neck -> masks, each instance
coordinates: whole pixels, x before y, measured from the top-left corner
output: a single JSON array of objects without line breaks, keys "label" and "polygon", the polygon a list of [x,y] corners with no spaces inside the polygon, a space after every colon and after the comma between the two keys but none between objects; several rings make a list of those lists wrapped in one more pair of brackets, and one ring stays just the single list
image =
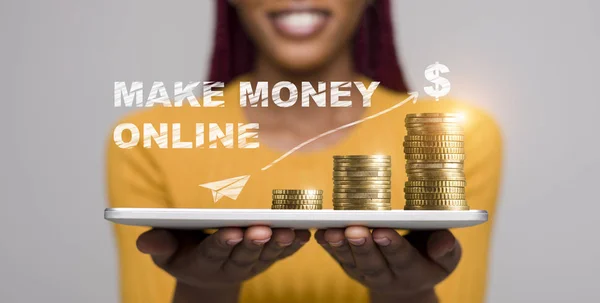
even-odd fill
[{"label": "neck", "polygon": [[260,53],[257,57],[256,67],[251,76],[252,81],[267,81],[273,84],[282,81],[288,81],[293,83],[298,86],[304,81],[315,83],[321,81],[329,82],[330,81],[352,81],[356,79],[357,75],[354,70],[352,59],[352,55],[349,48],[345,48],[343,52],[337,55],[330,61],[318,68],[304,71],[293,71],[280,66],[276,64]]}]

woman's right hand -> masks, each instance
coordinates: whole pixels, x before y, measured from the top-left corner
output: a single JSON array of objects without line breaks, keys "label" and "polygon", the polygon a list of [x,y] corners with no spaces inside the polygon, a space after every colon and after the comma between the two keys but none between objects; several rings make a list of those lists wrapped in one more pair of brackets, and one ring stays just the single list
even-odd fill
[{"label": "woman's right hand", "polygon": [[263,226],[248,227],[245,231],[240,228],[224,228],[211,235],[206,234],[201,231],[178,231],[154,229],[144,233],[137,239],[137,247],[142,253],[149,254],[157,265],[177,279],[178,283],[178,288],[183,285],[186,289],[211,290],[237,288],[244,281],[260,273],[277,261],[287,257],[299,250],[310,239],[311,233],[306,230],[274,229]]}]

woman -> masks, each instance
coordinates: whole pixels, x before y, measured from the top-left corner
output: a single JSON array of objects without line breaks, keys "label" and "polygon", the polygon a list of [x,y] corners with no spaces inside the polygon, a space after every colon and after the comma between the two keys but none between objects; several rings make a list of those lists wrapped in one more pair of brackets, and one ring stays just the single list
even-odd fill
[{"label": "woman", "polygon": [[[251,122],[260,123],[260,149],[203,148],[188,150],[145,148],[120,149],[111,143],[108,152],[108,188],[111,207],[269,208],[271,188],[321,188],[331,197],[331,157],[336,154],[390,154],[395,160],[393,192],[401,194],[405,176],[402,166],[403,117],[410,112],[465,112],[468,118],[465,128],[466,150],[467,197],[472,208],[493,211],[499,179],[500,159],[500,134],[491,119],[477,110],[447,100],[409,104],[381,117],[323,138],[306,146],[266,171],[258,173],[260,168],[300,143],[321,133],[386,108],[406,98],[406,90],[395,55],[388,0],[346,0],[299,1],[285,0],[217,0],[218,14],[211,80],[226,82],[224,108],[156,108],[126,117],[125,123],[181,123],[183,130],[199,122],[212,123]],[[169,231],[117,226],[121,267],[122,297],[124,302],[434,302],[440,298],[445,302],[483,302],[490,228],[489,224],[457,231],[417,232],[401,235],[394,230],[357,227],[316,231],[312,241],[310,232],[257,226],[246,229],[226,228],[213,233]],[[372,107],[355,106],[347,108],[290,107],[240,108],[239,103],[239,81],[269,81],[271,86],[280,81],[362,81],[368,84],[372,79],[382,83],[373,96]],[[253,177],[236,201],[225,198],[214,204],[209,193],[197,185],[251,173]],[[351,101],[362,104],[361,94],[353,90]],[[394,209],[403,208],[403,200],[392,201]],[[192,134],[182,134],[183,140],[192,141]]]}]

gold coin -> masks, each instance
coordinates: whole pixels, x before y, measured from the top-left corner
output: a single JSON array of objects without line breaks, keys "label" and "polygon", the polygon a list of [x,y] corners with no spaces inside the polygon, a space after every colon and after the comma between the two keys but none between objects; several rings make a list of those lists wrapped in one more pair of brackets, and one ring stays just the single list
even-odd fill
[{"label": "gold coin", "polygon": [[406,193],[405,195],[405,199],[410,200],[465,200],[466,198],[464,193]]},{"label": "gold coin", "polygon": [[314,200],[272,200],[272,204],[280,204],[278,205],[285,204],[292,204],[307,205],[322,204],[323,202],[323,200],[318,200],[312,199]]},{"label": "gold coin", "polygon": [[323,196],[321,195],[304,195],[284,194],[273,194],[271,199],[280,200],[318,200],[323,198]]},{"label": "gold coin", "polygon": [[406,159],[406,164],[414,164],[419,163],[423,164],[432,163],[451,163],[464,164],[464,160],[441,159],[434,160],[428,159],[430,160],[418,159]]},{"label": "gold coin", "polygon": [[365,185],[346,185],[334,184],[334,190],[337,189],[391,189],[391,185],[389,184],[379,185],[375,184]]},{"label": "gold coin", "polygon": [[419,124],[460,124],[464,123],[464,120],[460,118],[407,118],[405,119],[405,123],[406,125]]},{"label": "gold coin", "polygon": [[366,160],[370,160],[379,161],[384,160],[391,161],[392,157],[388,155],[346,155],[344,156],[333,156],[333,159],[337,161],[359,160],[363,161]]},{"label": "gold coin", "polygon": [[404,190],[405,193],[455,193],[464,194],[465,192],[465,188],[463,187],[405,187]]},{"label": "gold coin", "polygon": [[464,176],[426,176],[428,175],[422,176],[424,175],[417,176],[409,175],[408,178],[409,181],[437,181],[441,180],[448,181],[466,181],[466,177]]},{"label": "gold coin", "polygon": [[383,198],[391,198],[391,193],[333,193],[333,198]]},{"label": "gold coin", "polygon": [[408,117],[408,116],[404,118],[405,124],[428,124],[432,125],[445,124],[461,124],[465,121],[462,116],[455,116],[433,117]]},{"label": "gold coin", "polygon": [[407,135],[413,136],[420,135],[463,135],[464,137],[464,131],[460,130],[440,129],[407,129]]},{"label": "gold coin", "polygon": [[387,177],[391,176],[391,171],[334,171],[333,174],[334,177]]},{"label": "gold coin", "polygon": [[405,159],[410,160],[428,160],[432,161],[443,160],[460,161],[464,161],[465,159],[465,155],[463,154],[405,154]]},{"label": "gold coin", "polygon": [[462,118],[464,115],[460,113],[411,113],[413,114],[408,114],[407,113],[406,118],[437,118],[441,117],[452,118]]},{"label": "gold coin", "polygon": [[434,210],[453,211],[466,211],[470,209],[469,206],[410,206],[406,205],[404,209],[407,210]]},{"label": "gold coin", "polygon": [[342,181],[334,180],[334,187],[337,186],[369,186],[373,185],[378,186],[389,186],[391,185],[391,181],[387,180],[388,181]]},{"label": "gold coin", "polygon": [[405,147],[404,149],[404,153],[407,154],[464,154],[465,151],[464,148],[453,148],[431,147],[418,147],[414,148],[410,147]]},{"label": "gold coin", "polygon": [[383,206],[392,204],[391,203],[391,199],[380,199],[383,201],[378,202],[374,202],[370,200],[366,199],[340,199],[345,201],[339,201],[336,199],[334,199],[333,202],[334,205],[385,205]]},{"label": "gold coin", "polygon": [[427,180],[419,181],[415,180],[417,181],[409,181],[405,182],[405,186],[408,187],[465,187],[466,185],[466,181],[454,180]]},{"label": "gold coin", "polygon": [[366,182],[381,181],[390,182],[391,180],[390,176],[384,177],[349,177],[335,176],[333,177],[334,183],[341,182]]},{"label": "gold coin", "polygon": [[390,203],[391,199],[389,198],[334,198],[333,201],[334,204],[339,203],[364,203],[368,204],[373,203]]},{"label": "gold coin", "polygon": [[387,210],[392,210],[392,208],[390,207],[334,207],[334,210],[372,210],[376,211]]},{"label": "gold coin", "polygon": [[418,129],[439,129],[462,130],[464,129],[462,125],[459,123],[405,123],[405,126],[407,130]]},{"label": "gold coin", "polygon": [[376,167],[378,166],[360,167],[337,167],[337,166],[332,170],[337,171],[390,171],[392,167],[388,166],[382,166]]},{"label": "gold coin", "polygon": [[374,193],[372,192],[379,193],[387,193],[391,192],[391,189],[371,188],[334,188],[333,191],[335,193]]},{"label": "gold coin", "polygon": [[464,142],[464,135],[430,135],[424,134],[426,135],[408,135],[404,137],[405,142],[406,141],[433,141],[437,142],[448,141],[455,141]]},{"label": "gold coin", "polygon": [[358,162],[354,163],[348,162],[334,162],[334,167],[391,167],[391,162]]},{"label": "gold coin", "polygon": [[305,210],[318,210],[322,209],[322,205],[272,205],[271,209],[286,209]]},{"label": "gold coin", "polygon": [[439,136],[443,135],[450,136],[464,136],[464,130],[454,129],[449,129],[421,128],[410,128],[412,129],[407,129],[407,136]]},{"label": "gold coin", "polygon": [[432,200],[428,199],[428,200],[407,199],[406,201],[406,205],[410,205],[413,206],[417,205],[438,206],[465,206],[467,205],[467,201],[463,199],[449,200]]},{"label": "gold coin", "polygon": [[465,178],[464,172],[460,171],[426,171],[424,172],[412,172],[408,174],[407,174],[410,179],[412,177],[417,178]]},{"label": "gold coin", "polygon": [[464,128],[461,123],[405,123],[405,126],[407,130],[413,129],[417,129],[421,128],[426,129],[464,129]]},{"label": "gold coin", "polygon": [[426,174],[430,173],[433,174],[443,174],[441,173],[450,174],[464,174],[464,170],[462,169],[448,168],[441,168],[437,169],[407,169],[407,175]]},{"label": "gold coin", "polygon": [[444,148],[464,148],[464,141],[405,141],[403,144],[404,147],[413,148],[431,147]]},{"label": "gold coin", "polygon": [[339,208],[359,207],[391,207],[391,203],[368,203],[370,204],[364,203],[335,203],[332,205],[336,208],[341,207]]},{"label": "gold coin", "polygon": [[414,163],[410,162],[412,163],[407,163],[405,166],[406,170],[428,169],[464,169],[464,164],[462,163],[457,163],[451,162],[453,163],[441,162],[420,162]]},{"label": "gold coin", "polygon": [[407,124],[416,123],[463,123],[464,119],[461,117],[406,117],[405,119],[405,123]]},{"label": "gold coin", "polygon": [[464,170],[462,169],[446,168],[441,168],[439,169],[412,169],[407,171],[408,176],[409,175],[430,174],[438,174],[436,175],[443,174],[464,174]]},{"label": "gold coin", "polygon": [[[384,165],[379,164],[373,165],[372,164],[364,165],[361,164],[357,165],[345,163],[344,162],[342,166],[340,163],[337,163],[333,165],[333,169],[336,170],[360,169],[366,169],[364,170],[375,169],[390,169],[392,166],[388,164]],[[344,164],[349,164],[347,165]]]},{"label": "gold coin", "polygon": [[281,195],[321,195],[323,194],[323,190],[311,189],[275,189],[271,192],[274,194]]},{"label": "gold coin", "polygon": [[342,161],[334,160],[333,163],[334,166],[391,166],[391,160],[377,161],[366,160],[362,159],[364,160],[346,160]]}]

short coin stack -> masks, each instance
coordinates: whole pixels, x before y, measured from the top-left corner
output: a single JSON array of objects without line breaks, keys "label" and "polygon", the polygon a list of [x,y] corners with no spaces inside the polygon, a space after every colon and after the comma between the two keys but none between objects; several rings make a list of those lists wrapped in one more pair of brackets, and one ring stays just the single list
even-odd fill
[{"label": "short coin stack", "polygon": [[454,113],[424,113],[406,115],[405,123],[407,130],[407,135],[404,142],[404,149],[406,161],[406,170],[408,178],[404,188],[406,202],[405,210],[469,210],[465,195],[466,180],[464,173],[464,131],[462,125],[462,115]]},{"label": "short coin stack", "polygon": [[333,202],[334,210],[391,210],[391,157],[386,155],[349,155],[345,156],[334,156],[333,178],[334,182],[333,189]]},{"label": "short coin stack", "polygon": [[322,209],[323,195],[323,190],[307,189],[276,189],[272,191],[272,209],[285,209],[308,210],[317,210]]}]

